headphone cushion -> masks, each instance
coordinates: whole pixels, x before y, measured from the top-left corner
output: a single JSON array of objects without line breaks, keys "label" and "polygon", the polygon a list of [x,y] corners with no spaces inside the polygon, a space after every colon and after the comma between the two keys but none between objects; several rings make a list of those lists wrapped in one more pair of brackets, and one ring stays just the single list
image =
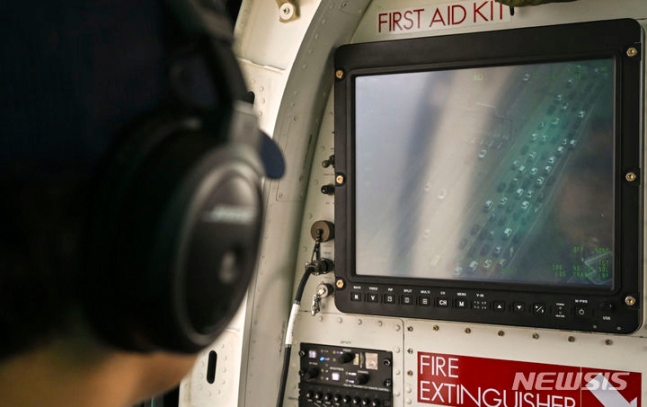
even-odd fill
[{"label": "headphone cushion", "polygon": [[[212,343],[236,311],[245,294],[255,265],[263,217],[261,184],[262,166],[256,153],[248,146],[231,144],[219,145],[213,138],[199,131],[181,131],[162,138],[150,148],[146,157],[131,157],[124,175],[123,166],[112,175],[123,180],[117,188],[119,199],[111,201],[111,208],[103,207],[107,215],[96,239],[96,270],[89,273],[87,308],[96,329],[111,342],[123,348],[143,351],[161,348],[177,352],[195,352]],[[139,150],[131,145],[129,149]]]}]

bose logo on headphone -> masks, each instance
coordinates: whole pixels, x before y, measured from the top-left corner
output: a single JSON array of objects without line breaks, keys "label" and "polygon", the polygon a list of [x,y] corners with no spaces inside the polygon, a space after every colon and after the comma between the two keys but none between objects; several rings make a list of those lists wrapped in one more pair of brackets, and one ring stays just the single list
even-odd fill
[{"label": "bose logo on headphone", "polygon": [[209,212],[205,212],[202,218],[204,221],[218,223],[225,223],[245,225],[250,224],[255,220],[255,208],[251,207],[234,206],[226,205],[217,205]]}]

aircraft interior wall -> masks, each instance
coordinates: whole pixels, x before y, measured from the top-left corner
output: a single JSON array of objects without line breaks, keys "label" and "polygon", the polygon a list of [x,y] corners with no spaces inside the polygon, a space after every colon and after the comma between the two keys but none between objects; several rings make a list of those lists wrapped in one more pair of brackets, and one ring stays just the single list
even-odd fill
[{"label": "aircraft interior wall", "polygon": [[[641,206],[638,244],[639,272],[637,305],[638,328],[626,334],[487,323],[340,311],[335,302],[335,290],[347,290],[332,271],[308,277],[295,319],[289,321],[294,298],[307,265],[318,257],[335,262],[335,237],[349,232],[336,228],[335,199],[340,183],[334,161],[342,146],[335,145],[335,51],[340,45],[498,31],[617,19],[634,19],[643,27],[647,26],[647,3],[643,0],[581,0],[515,8],[512,16],[509,8],[491,0],[440,1],[432,0],[316,0],[282,1],[244,0],[238,17],[235,48],[254,98],[260,126],[280,144],[286,159],[286,176],[266,182],[267,218],[257,272],[244,305],[223,335],[202,353],[193,371],[180,385],[180,407],[257,407],[277,404],[286,340],[292,339],[283,407],[367,405],[391,407],[421,406],[578,407],[647,405],[647,327],[644,309],[645,298],[644,223]],[[645,51],[644,36],[638,52],[642,59],[640,84],[641,105],[633,108],[640,113],[640,166],[644,173]],[[340,394],[349,396],[348,403],[324,390],[341,377],[351,377]],[[392,162],[373,162],[385,175],[403,165],[395,156]],[[399,196],[403,190],[386,181],[378,189],[385,195]],[[303,401],[311,379],[324,391],[313,388],[310,401]],[[285,4],[296,4],[295,13],[281,19]],[[408,180],[411,188],[425,188],[423,180]],[[479,15],[467,19],[454,5]],[[640,188],[640,204],[647,202],[643,184]],[[392,142],[397,143],[400,137],[394,132]],[[444,191],[433,191],[444,200]],[[327,364],[317,364],[326,356]]]}]

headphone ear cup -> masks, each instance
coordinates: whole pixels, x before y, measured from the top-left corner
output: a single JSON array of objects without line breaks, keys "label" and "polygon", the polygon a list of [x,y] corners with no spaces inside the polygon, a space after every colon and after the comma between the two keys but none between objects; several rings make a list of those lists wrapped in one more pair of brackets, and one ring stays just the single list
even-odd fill
[{"label": "headphone ear cup", "polygon": [[122,150],[118,152],[105,180],[107,185],[100,194],[105,199],[97,206],[95,227],[91,230],[91,266],[86,278],[85,303],[90,322],[107,341],[124,349],[140,351],[162,349],[174,352],[196,352],[213,342],[236,311],[246,292],[255,264],[263,218],[261,182],[262,166],[257,155],[249,146],[231,144],[221,145],[211,136],[200,131],[199,119],[188,117],[170,119],[159,116],[135,128]]}]

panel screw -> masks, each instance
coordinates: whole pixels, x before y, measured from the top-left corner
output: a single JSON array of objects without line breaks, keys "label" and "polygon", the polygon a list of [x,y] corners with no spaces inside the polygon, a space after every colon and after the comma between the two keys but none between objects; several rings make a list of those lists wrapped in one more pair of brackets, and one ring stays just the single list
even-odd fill
[{"label": "panel screw", "polygon": [[407,372],[408,377],[409,376],[413,376],[413,371],[409,370]]},{"label": "panel screw", "polygon": [[629,47],[626,52],[627,56],[632,57],[636,56],[638,52],[636,48],[634,47]]},{"label": "panel screw", "polygon": [[288,3],[285,3],[280,6],[280,19],[284,21],[290,20],[295,14],[295,10],[294,6]]},{"label": "panel screw", "polygon": [[498,336],[502,337],[506,334],[505,333],[504,331],[498,331]]},{"label": "panel screw", "polygon": [[605,342],[605,344],[609,346],[613,344],[613,341],[610,339],[606,339]]},{"label": "panel screw", "polygon": [[340,174],[338,174],[335,179],[337,185],[343,185],[345,183],[345,179],[344,175]]},{"label": "panel screw", "polygon": [[410,333],[411,332],[415,329],[411,326],[408,326],[407,329]]},{"label": "panel screw", "polygon": [[569,342],[575,342],[576,338],[573,336],[569,336],[568,339]]},{"label": "panel screw", "polygon": [[345,285],[343,280],[342,279],[338,279],[336,282],[336,284],[337,288],[341,289],[344,288],[344,284]]},{"label": "panel screw", "polygon": [[463,331],[467,334],[470,334],[471,333],[471,329],[469,328],[465,328],[465,331]]},{"label": "panel screw", "polygon": [[632,172],[628,172],[625,176],[625,178],[628,182],[632,182],[636,181],[637,177],[636,173]]},{"label": "panel screw", "polygon": [[414,354],[412,353],[414,352],[412,348],[409,348],[408,350],[407,348],[407,352],[410,354]]},{"label": "panel screw", "polygon": [[344,75],[344,71],[340,69],[341,70],[336,70],[335,75],[337,79],[343,79]]},{"label": "panel screw", "polygon": [[533,333],[532,336],[533,339],[539,339],[539,334],[537,333]]},{"label": "panel screw", "polygon": [[438,325],[434,325],[433,328],[434,331],[438,331],[440,329]]},{"label": "panel screw", "polygon": [[635,297],[631,296],[629,296],[625,297],[625,301],[624,299],[626,305],[631,306],[635,305],[637,301]]}]

